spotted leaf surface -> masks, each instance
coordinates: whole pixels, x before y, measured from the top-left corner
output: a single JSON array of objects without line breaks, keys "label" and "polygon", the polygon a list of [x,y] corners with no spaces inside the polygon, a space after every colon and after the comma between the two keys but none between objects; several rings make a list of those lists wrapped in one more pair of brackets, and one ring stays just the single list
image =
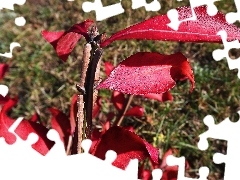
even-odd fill
[{"label": "spotted leaf surface", "polygon": [[177,80],[182,80],[189,79],[191,83],[191,91],[194,87],[194,79],[193,72],[190,65],[185,56],[180,53],[169,55],[164,55],[157,53],[144,52],[140,52],[131,56],[122,62],[113,70],[108,78],[98,85],[98,89],[104,88],[121,92],[129,94],[143,95],[151,93],[156,93],[160,94],[168,91],[175,86]]},{"label": "spotted leaf surface", "polygon": [[[181,23],[177,31],[174,30],[167,25],[171,22],[170,21],[167,14],[163,15],[159,15],[151,18],[122,30],[117,32],[103,42],[102,42],[101,46],[104,47],[117,40],[135,39],[156,40],[171,41],[194,42],[216,42],[221,43],[222,41],[221,37],[216,33],[223,29],[227,32],[229,41],[231,40],[240,39],[240,29],[236,26],[232,24],[227,23],[225,17],[223,13],[219,12],[214,16],[209,16],[207,12],[207,6],[199,6],[194,9],[197,17],[197,19],[193,21],[192,20]],[[177,9],[179,16],[179,20],[184,19],[192,16],[191,7],[181,7]]]}]

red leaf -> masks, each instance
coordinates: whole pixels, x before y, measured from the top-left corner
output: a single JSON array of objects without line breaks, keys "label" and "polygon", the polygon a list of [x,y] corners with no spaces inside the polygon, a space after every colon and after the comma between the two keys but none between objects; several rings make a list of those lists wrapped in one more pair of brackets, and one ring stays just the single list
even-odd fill
[{"label": "red leaf", "polygon": [[[231,40],[240,39],[240,29],[237,28],[237,26],[227,23],[225,19],[225,15],[219,11],[215,16],[209,16],[206,10],[206,6],[199,6],[194,9],[198,20],[182,22],[179,27],[177,31],[171,29],[167,24],[171,22],[166,15],[159,15],[151,18],[142,22],[129,27],[114,34],[109,38],[104,41],[100,46],[104,47],[117,40],[132,39],[141,39],[171,41],[196,42],[222,42],[221,37],[216,33],[219,31],[224,29],[227,33],[229,42]],[[184,19],[187,17],[191,17],[192,15],[191,7],[181,7],[177,9],[179,15],[179,19]]]},{"label": "red leaf", "polygon": [[152,99],[156,100],[160,102],[171,101],[173,100],[172,93],[171,95],[170,91],[167,91],[167,92],[160,94],[156,94],[152,93],[144,95],[144,97],[151,99]]},{"label": "red leaf", "polygon": [[9,65],[8,64],[0,63],[0,79],[1,81],[4,77],[9,68]]},{"label": "red leaf", "polygon": [[104,88],[119,91],[123,93],[132,94],[143,95],[151,93],[156,93],[160,94],[168,91],[175,86],[177,80],[185,80],[187,77],[190,81],[192,86],[191,89],[192,91],[194,87],[194,78],[192,70],[189,63],[186,58],[180,53],[169,55],[164,55],[157,53],[144,52],[140,52],[131,56],[122,62],[113,70],[108,78],[98,85],[97,89]]},{"label": "red leaf", "polygon": [[[177,150],[175,149],[169,149],[164,155],[162,159],[162,163],[161,163],[160,167],[163,171],[162,180],[177,180],[178,172],[178,168],[177,164],[176,166],[168,166],[166,162],[166,160],[169,155],[173,155],[173,152]],[[189,165],[187,161],[185,161],[185,169],[188,169],[189,167]]]},{"label": "red leaf", "polygon": [[112,93],[111,100],[113,104],[117,110],[121,110],[123,107],[125,100],[124,94],[118,91],[113,91]]},{"label": "red leaf", "polygon": [[[27,138],[30,133],[34,133],[38,135],[39,137],[38,141],[34,144],[32,146],[34,149],[43,155],[45,155],[54,144],[54,142],[50,141],[46,136],[48,129],[41,125],[40,124],[25,120],[22,120],[18,126],[15,130],[15,132],[21,139],[26,140],[27,140]],[[15,99],[9,99],[5,104],[2,109],[0,113],[0,137],[4,137],[5,141],[9,144],[13,144],[14,143],[16,139],[15,135],[9,132],[8,130],[10,126],[14,123],[14,120],[7,116],[7,114],[11,109],[17,102],[17,98],[13,98]]]},{"label": "red leaf", "polygon": [[126,112],[125,116],[131,116],[142,117],[144,114],[144,108],[140,106],[135,106],[133,107]]},{"label": "red leaf", "polygon": [[73,25],[69,30],[65,32],[65,31],[52,32],[44,30],[42,32],[42,36],[53,46],[56,51],[58,56],[64,61],[66,61],[69,55],[72,51],[76,45],[77,43],[81,38],[83,35],[87,40],[88,38],[88,34],[87,36],[88,28],[92,25],[93,21],[88,19],[81,23]]},{"label": "red leaf", "polygon": [[139,167],[138,174],[138,179],[145,180],[151,180],[152,179],[152,175],[150,170],[144,169],[144,166],[143,165]]},{"label": "red leaf", "polygon": [[39,118],[40,120],[38,113],[36,111],[29,120],[30,121],[35,122],[39,122]]},{"label": "red leaf", "polygon": [[[91,137],[91,141],[92,141],[91,147],[89,151],[89,153],[92,153],[95,147],[95,146],[104,133],[110,128],[110,120],[107,120],[105,124],[102,125],[102,129],[100,132],[100,130],[95,128],[92,133]],[[110,116],[109,119],[111,118],[112,114],[107,115]]]},{"label": "red leaf", "polygon": [[94,23],[94,21],[90,19],[88,19],[80,23],[74,25],[67,31],[69,32],[73,32],[83,35],[88,42],[89,38],[88,40],[89,37],[88,32],[89,27]]},{"label": "red leaf", "polygon": [[14,123],[14,120],[8,117],[7,114],[12,107],[16,105],[17,101],[17,98],[13,98],[15,99],[9,99],[4,105],[1,110],[0,115],[0,137],[4,137],[6,142],[9,144],[13,144],[16,140],[16,139],[15,135],[9,132],[8,130],[10,126]]},{"label": "red leaf", "polygon": [[92,117],[93,118],[95,118],[98,114],[100,110],[102,105],[101,104],[102,98],[99,96],[98,96],[95,104],[93,108]]},{"label": "red leaf", "polygon": [[0,112],[1,110],[1,106],[2,106],[9,100],[9,96],[8,95],[4,97],[5,96],[0,95]]},{"label": "red leaf", "polygon": [[53,108],[49,108],[48,110],[50,111],[52,115],[51,124],[52,128],[56,130],[58,133],[62,141],[64,142],[65,146],[66,148],[67,146],[68,141],[70,134],[71,136],[71,131],[70,122],[67,116],[63,113],[57,109]]},{"label": "red leaf", "polygon": [[70,118],[71,132],[72,136],[74,132],[75,131],[76,123],[76,118],[78,109],[77,105],[77,101],[78,95],[76,94],[72,96],[71,104],[70,113]]},{"label": "red leaf", "polygon": [[137,135],[136,134],[124,129],[124,128],[118,126],[114,126],[109,129],[106,133],[102,135],[102,137],[95,147],[93,154],[94,155],[99,158],[104,159],[105,159],[105,154],[109,149],[113,150],[117,153],[117,157],[115,161],[113,163],[114,166],[124,169],[129,164],[130,160],[131,159],[135,159],[135,158],[141,161],[148,157],[152,159],[155,163],[158,163],[158,149],[154,147],[153,146],[142,139]]},{"label": "red leaf", "polygon": [[114,68],[114,67],[110,62],[106,62],[104,63],[105,71],[106,75],[109,76],[111,72]]}]

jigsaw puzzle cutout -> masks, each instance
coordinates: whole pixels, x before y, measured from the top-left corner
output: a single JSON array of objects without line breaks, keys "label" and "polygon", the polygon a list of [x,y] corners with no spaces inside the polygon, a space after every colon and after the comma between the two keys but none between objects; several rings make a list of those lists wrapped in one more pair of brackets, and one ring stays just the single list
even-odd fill
[{"label": "jigsaw puzzle cutout", "polygon": [[[14,10],[14,4],[20,5],[24,5],[26,1],[27,0],[10,0],[6,1],[0,1],[0,11],[1,13],[1,9],[7,9]],[[21,47],[19,43],[15,42],[12,42],[10,45],[10,52],[0,53],[0,56],[8,58],[12,58],[12,52],[15,47]],[[18,26],[24,26],[26,22],[25,18],[23,17],[19,17],[15,18],[15,24]]]},{"label": "jigsaw puzzle cutout", "polygon": [[229,56],[229,51],[234,48],[238,49],[240,48],[240,44],[238,40],[236,40],[229,42],[227,40],[227,35],[226,31],[222,30],[216,34],[221,36],[224,47],[224,49],[218,49],[213,51],[212,53],[213,59],[215,59],[217,61],[222,60],[220,59],[226,58],[227,60],[228,65],[230,70],[234,69],[238,69],[238,77],[240,80],[240,58],[232,60]]},{"label": "jigsaw puzzle cutout", "polygon": [[[84,12],[86,12],[95,11],[96,15],[96,21],[101,21],[110,17],[118,15],[124,13],[124,10],[121,4],[121,0],[119,0],[120,2],[118,3],[106,6],[103,6],[102,1],[100,0],[96,0],[93,2],[85,2],[82,4],[82,8]],[[141,7],[145,7],[146,11],[157,11],[161,9],[161,6],[158,0],[154,0],[150,3],[147,3],[146,0],[132,0],[132,9],[136,9]]]},{"label": "jigsaw puzzle cutout", "polygon": [[8,58],[12,58],[13,55],[12,54],[14,48],[17,47],[21,47],[21,45],[20,44],[16,42],[12,42],[10,45],[10,52],[0,53],[0,56]]},{"label": "jigsaw puzzle cutout", "polygon": [[[9,0],[7,1],[0,1],[0,12],[1,10],[1,9],[5,8],[6,9],[14,10],[14,4],[20,5],[24,5],[26,1],[27,0]],[[23,17],[19,17],[15,18],[15,24],[18,26],[24,26],[26,22],[25,18]]]},{"label": "jigsaw puzzle cutout", "polygon": [[[173,155],[169,155],[166,160],[168,165],[171,166],[176,166],[177,164],[178,168],[178,175],[177,179],[180,180],[196,180],[192,178],[185,177],[185,157],[174,157]],[[207,178],[209,174],[209,168],[207,167],[201,167],[199,170],[199,176],[200,176],[197,180],[203,180],[207,180]]]},{"label": "jigsaw puzzle cutout", "polygon": [[4,98],[8,93],[9,89],[6,85],[1,85],[0,83],[0,96],[1,94]]},{"label": "jigsaw puzzle cutout", "polygon": [[232,24],[233,23],[237,21],[240,21],[240,1],[238,0],[234,0],[237,11],[238,12],[231,12],[227,13],[225,17],[226,17],[226,20],[227,22]]},{"label": "jigsaw puzzle cutout", "polygon": [[[85,179],[116,179],[128,179],[132,180],[137,179],[138,164],[138,160],[132,160],[124,171],[115,167],[111,164],[116,157],[116,152],[109,150],[106,154],[106,159],[102,160],[95,157],[88,153],[92,142],[89,140],[83,140],[82,145],[84,153],[76,155],[66,156],[64,146],[58,134],[55,130],[50,130],[47,135],[48,139],[55,141],[55,144],[45,157],[32,149],[31,145],[35,143],[38,139],[37,134],[30,133],[26,141],[24,141],[15,134],[14,131],[23,118],[18,118],[13,125],[9,128],[9,132],[13,133],[17,138],[16,143],[10,145],[5,142],[4,138],[0,138],[0,161],[5,163],[0,163],[0,176],[9,179],[33,179],[32,174],[35,174],[34,179],[43,179],[47,176],[51,179],[75,178],[81,176]],[[225,170],[224,180],[236,179],[238,172],[233,160],[237,162],[240,160],[239,152],[240,148],[238,141],[240,125],[239,121],[235,123],[231,122],[228,118],[216,126],[212,116],[206,116],[203,121],[210,129],[200,135],[200,140],[198,145],[199,149],[204,150],[208,148],[208,143],[207,138],[213,138],[227,140],[228,144],[227,155],[216,153],[213,157],[214,163],[226,163]],[[97,22],[99,21],[125,12],[120,3],[104,7],[101,0],[95,0],[94,3],[88,2],[83,3],[83,9],[85,12],[96,11]],[[198,6],[203,5],[208,5],[208,15],[215,15],[217,11],[214,2],[219,0],[201,0],[203,1],[190,0],[193,16],[189,18],[179,21],[176,10],[170,10],[167,15],[172,22],[168,25],[176,30],[183,21],[195,20],[196,16],[193,9]],[[224,50],[215,50],[213,53],[216,59],[214,60],[219,60],[225,57],[229,59],[228,52],[231,48],[239,48],[239,41],[226,42],[227,35],[225,31],[221,31],[218,33],[223,38]],[[194,180],[184,176],[185,172],[185,157],[178,158],[170,155],[167,159],[167,164],[170,166],[179,165],[178,180]],[[145,7],[148,11],[155,9],[161,8],[160,3],[154,0],[152,3],[148,4],[143,0],[132,0],[132,8],[136,9],[140,7]],[[23,5],[26,0],[9,0],[6,2],[0,2],[0,10],[3,8],[14,10],[14,4]],[[206,166],[199,169],[199,180],[206,180],[210,170]],[[239,19],[239,11],[236,13],[227,13],[226,18],[229,23],[232,23]],[[162,177],[162,172],[159,168],[152,171],[153,179],[158,180]],[[13,42],[10,46],[10,53],[0,54],[0,56],[8,57],[12,57],[12,49],[21,45]],[[5,85],[0,85],[0,94],[6,96],[8,89]],[[20,26],[25,24],[23,16],[15,19],[15,23]],[[236,60],[232,60],[229,64],[229,68],[239,68],[240,64],[231,62]],[[40,168],[45,170],[45,173],[39,173]],[[235,1],[238,10],[240,2]],[[57,166],[55,165],[70,164],[67,166]],[[237,75],[240,79],[240,70]],[[26,170],[32,173],[26,173]],[[91,172],[94,168],[94,173]],[[73,164],[77,164],[75,167]]]},{"label": "jigsaw puzzle cutout", "polygon": [[161,6],[159,2],[157,1],[159,0],[154,0],[150,3],[147,3],[146,0],[132,0],[132,9],[137,9],[141,7],[145,7],[146,11],[159,11],[161,8]]},{"label": "jigsaw puzzle cutout", "polygon": [[[137,180],[138,164],[138,159],[131,160],[129,164],[125,170],[120,169],[112,165],[112,163],[115,159],[117,155],[114,151],[110,150],[105,154],[105,160],[102,160],[88,153],[91,146],[91,140],[84,140],[82,143],[82,148],[84,149],[84,153],[75,155],[68,156],[66,155],[64,145],[57,132],[53,129],[49,130],[47,137],[51,140],[55,141],[55,144],[51,150],[44,156],[32,149],[31,145],[38,141],[38,137],[35,133],[30,133],[26,141],[22,140],[14,131],[22,120],[24,118],[18,118],[9,129],[9,132],[13,133],[16,137],[16,142],[12,145],[7,144],[3,138],[0,138],[0,178],[4,177],[5,180],[22,179],[28,180],[33,179],[49,179],[74,179],[77,177],[88,180],[99,179],[108,179],[110,180],[115,179],[120,180],[124,179],[131,180]],[[161,174],[158,170],[153,172],[156,180],[156,176],[159,180]],[[43,173],[39,173],[39,168]]]},{"label": "jigsaw puzzle cutout", "polygon": [[176,9],[172,9],[167,12],[167,15],[170,21],[172,21],[167,25],[170,27],[174,30],[178,30],[179,26],[182,22],[189,21],[193,21],[197,19],[194,9],[196,7],[204,5],[207,5],[207,13],[211,16],[213,16],[217,14],[218,10],[216,6],[215,7],[214,2],[218,1],[220,0],[198,0],[200,1],[194,0],[189,0],[190,2],[191,9],[192,13],[192,16],[188,18],[181,20],[179,20],[179,15],[177,10]]},{"label": "jigsaw puzzle cutout", "polygon": [[[199,134],[200,140],[198,144],[198,148],[202,150],[206,150],[208,147],[208,143],[207,139],[210,138],[225,140],[227,141],[227,153],[226,155],[219,153],[214,154],[213,159],[213,160],[216,164],[225,163],[224,180],[227,180],[238,179],[239,175],[238,174],[239,167],[235,163],[240,161],[240,155],[239,153],[240,149],[240,145],[239,141],[240,133],[239,128],[240,130],[240,121],[235,122],[231,122],[229,118],[227,118],[220,123],[216,125],[212,116],[210,115],[209,115],[205,117],[203,121],[206,126],[208,126],[208,130],[200,135]],[[238,111],[239,117],[240,115],[240,111]]]},{"label": "jigsaw puzzle cutout", "polygon": [[124,13],[124,10],[121,4],[121,0],[120,1],[119,3],[114,4],[107,6],[104,7],[101,0],[96,0],[93,2],[85,2],[82,4],[82,8],[84,12],[96,11],[96,19],[97,21],[101,21],[107,18],[118,15]]}]

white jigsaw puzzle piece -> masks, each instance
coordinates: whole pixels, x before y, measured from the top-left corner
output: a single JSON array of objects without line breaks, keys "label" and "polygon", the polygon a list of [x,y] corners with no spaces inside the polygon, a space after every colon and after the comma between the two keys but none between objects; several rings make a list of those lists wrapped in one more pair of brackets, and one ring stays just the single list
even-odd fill
[{"label": "white jigsaw puzzle piece", "polygon": [[240,21],[240,1],[238,0],[234,0],[237,11],[238,12],[231,12],[227,13],[225,17],[226,17],[226,21],[231,24],[237,21]]},{"label": "white jigsaw puzzle piece", "polygon": [[220,0],[189,0],[190,2],[191,9],[192,13],[192,17],[187,18],[183,20],[179,20],[179,15],[177,10],[176,9],[172,9],[167,12],[167,15],[170,21],[172,21],[167,25],[170,27],[174,30],[178,30],[179,26],[182,22],[188,21],[192,20],[191,21],[197,20],[196,14],[195,13],[194,8],[199,7],[197,6],[207,5],[207,13],[211,16],[213,16],[217,14],[218,10],[216,6],[215,7],[214,2],[218,1]]},{"label": "white jigsaw puzzle piece", "polygon": [[12,42],[10,45],[10,52],[0,53],[0,57],[1,56],[8,58],[12,58],[13,55],[12,54],[14,48],[17,47],[21,47],[19,43],[15,42]]},{"label": "white jigsaw puzzle piece", "polygon": [[4,97],[8,94],[9,88],[5,85],[0,85],[0,95],[2,95]]},{"label": "white jigsaw puzzle piece", "polygon": [[0,10],[4,8],[7,9],[14,10],[14,4],[22,5],[25,4],[26,0],[9,0],[5,1],[4,0],[0,1]]},{"label": "white jigsaw puzzle piece", "polygon": [[238,40],[236,40],[229,42],[227,40],[227,35],[226,31],[222,30],[216,34],[221,36],[224,47],[224,49],[218,49],[213,51],[212,53],[213,59],[215,59],[217,61],[222,60],[220,59],[226,58],[227,60],[228,65],[230,70],[234,69],[238,69],[238,77],[240,80],[240,58],[232,60],[229,56],[229,50],[233,49],[234,48],[238,49],[240,48],[240,44]]},{"label": "white jigsaw puzzle piece", "polygon": [[146,11],[159,11],[161,8],[161,6],[159,2],[157,1],[159,0],[154,0],[150,3],[147,3],[146,0],[132,0],[132,9],[137,9],[141,7],[145,7]]},{"label": "white jigsaw puzzle piece", "polygon": [[[207,150],[208,144],[207,139],[210,138],[225,140],[227,141],[227,151],[226,155],[219,153],[214,154],[213,159],[214,162],[218,164],[223,163],[225,163],[224,180],[227,180],[238,179],[239,175],[238,174],[239,167],[235,163],[240,161],[240,145],[239,141],[240,133],[239,128],[240,130],[240,119],[236,122],[231,122],[229,118],[227,118],[220,123],[216,125],[212,116],[209,115],[204,118],[204,124],[208,125],[208,130],[200,135],[200,140],[198,144],[199,149],[203,150]],[[240,115],[240,111],[238,111],[239,117]]]},{"label": "white jigsaw puzzle piece", "polygon": [[169,167],[170,166],[176,166],[177,164],[178,168],[178,173],[177,180],[207,180],[207,178],[209,174],[209,168],[207,167],[201,167],[199,170],[199,178],[197,179],[186,177],[185,176],[185,157],[174,157],[173,155],[169,155],[166,160],[166,161]]},{"label": "white jigsaw puzzle piece", "polygon": [[110,17],[124,13],[124,10],[121,4],[121,0],[120,1],[119,3],[114,4],[107,6],[104,7],[101,0],[96,0],[93,2],[85,2],[82,4],[82,8],[84,12],[96,11],[96,19],[97,21],[101,21]]}]

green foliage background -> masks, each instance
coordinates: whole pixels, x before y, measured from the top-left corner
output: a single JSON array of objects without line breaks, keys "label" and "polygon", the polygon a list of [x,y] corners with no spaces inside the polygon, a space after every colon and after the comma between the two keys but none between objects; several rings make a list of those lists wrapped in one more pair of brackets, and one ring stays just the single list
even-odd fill
[{"label": "green foliage background", "polygon": [[[138,134],[161,149],[162,154],[170,147],[179,149],[179,156],[185,156],[191,167],[187,174],[196,177],[200,166],[209,166],[211,170],[210,179],[222,178],[224,165],[215,165],[212,161],[212,155],[216,152],[226,153],[226,141],[210,140],[210,148],[204,152],[197,149],[198,135],[207,130],[202,121],[205,116],[209,114],[213,115],[218,123],[228,117],[233,121],[239,120],[236,112],[240,110],[239,95],[240,82],[237,76],[237,70],[229,70],[226,60],[219,62],[214,61],[211,54],[214,49],[223,48],[222,44],[169,42],[161,41],[137,41],[121,41],[115,42],[106,48],[103,57],[103,62],[108,61],[116,65],[130,55],[140,51],[158,52],[164,54],[171,54],[180,51],[189,59],[194,71],[196,86],[193,93],[189,94],[189,83],[180,83],[171,91],[175,101],[162,103],[152,100],[148,100],[141,97],[135,97],[133,103],[144,106],[146,111],[144,118],[126,118],[123,123],[134,126]],[[21,43],[21,48],[14,49],[13,58],[9,59],[0,57],[0,62],[10,63],[10,70],[1,84],[6,84],[10,89],[10,96],[19,96],[19,103],[13,110],[11,116],[16,117],[23,116],[28,119],[34,112],[38,113],[41,119],[49,125],[50,114],[46,108],[55,107],[69,115],[70,99],[76,92],[75,84],[79,81],[79,63],[77,59],[81,59],[83,41],[76,47],[66,63],[62,62],[56,55],[53,49],[42,37],[40,33],[43,29],[52,30],[66,30],[73,24],[77,23],[89,18],[95,19],[95,12],[85,13],[81,9],[82,1],[76,0],[72,2],[52,0],[47,1],[41,0],[28,0],[24,6],[15,6],[15,11],[5,10],[0,11],[0,25],[1,29],[0,38],[0,52],[8,52],[10,43],[14,41]],[[100,32],[106,32],[108,36],[119,30],[158,14],[164,14],[170,9],[190,4],[173,0],[165,0],[159,1],[162,7],[159,12],[147,12],[143,7],[136,10],[131,10],[131,0],[122,0],[122,4],[126,12],[122,14],[97,23]],[[105,115],[110,110],[114,110],[109,100],[111,92],[103,89],[99,94],[104,98],[102,112],[94,123],[99,126],[106,120]],[[221,1],[216,3],[219,10],[225,13],[236,10],[233,1]],[[27,22],[25,26],[19,27],[14,24],[14,17],[24,16]],[[237,58],[239,54],[237,50],[229,52],[232,58]],[[110,5],[109,1],[103,0],[104,5]],[[103,66],[101,76],[105,78]],[[117,3],[117,0],[111,0],[112,4]]]}]

